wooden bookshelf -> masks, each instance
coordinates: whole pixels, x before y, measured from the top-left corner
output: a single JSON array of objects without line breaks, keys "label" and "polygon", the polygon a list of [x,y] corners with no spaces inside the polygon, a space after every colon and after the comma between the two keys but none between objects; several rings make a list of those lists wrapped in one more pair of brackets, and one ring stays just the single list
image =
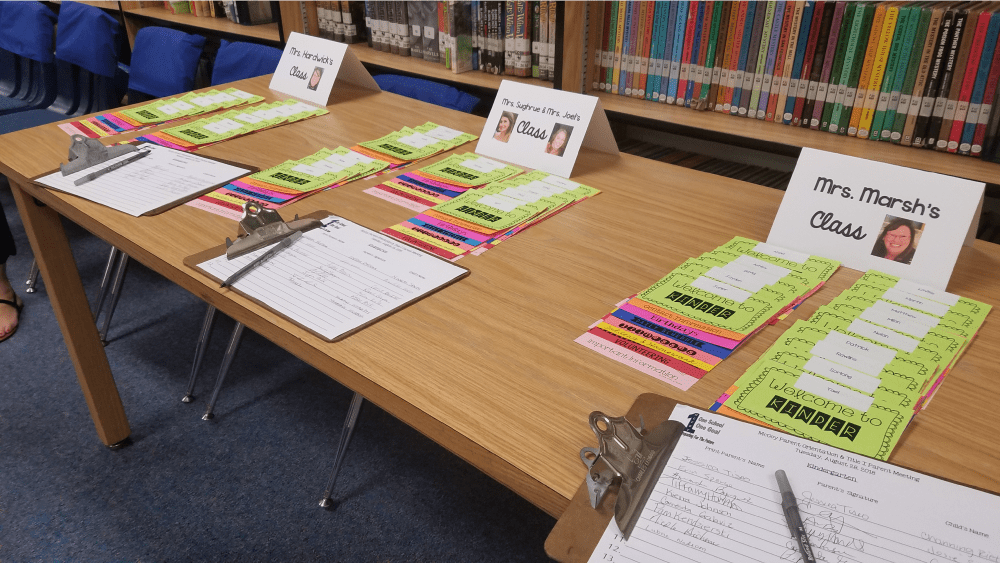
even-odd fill
[{"label": "wooden bookshelf", "polygon": [[192,31],[229,37],[244,38],[258,42],[266,42],[280,45],[282,39],[277,22],[251,26],[239,25],[225,18],[198,17],[191,14],[174,14],[161,6],[147,6],[143,7],[133,6],[139,2],[121,2],[130,43],[134,47],[134,38],[137,30],[150,25],[161,25],[167,27],[182,27],[193,28]]},{"label": "wooden bookshelf", "polygon": [[494,75],[476,70],[457,74],[446,68],[440,63],[436,63],[417,58],[395,55],[368,47],[367,43],[357,43],[350,45],[350,49],[362,62],[382,67],[421,75],[433,79],[446,80],[483,88],[498,89],[502,80],[511,80],[552,89],[553,83],[533,78],[529,78],[501,75]]}]

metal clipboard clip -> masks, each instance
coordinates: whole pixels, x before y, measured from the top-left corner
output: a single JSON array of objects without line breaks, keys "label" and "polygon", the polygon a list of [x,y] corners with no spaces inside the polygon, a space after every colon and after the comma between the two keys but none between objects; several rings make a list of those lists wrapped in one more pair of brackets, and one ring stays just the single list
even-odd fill
[{"label": "metal clipboard clip", "polygon": [[624,537],[628,539],[638,520],[642,510],[684,430],[684,425],[676,421],[666,421],[646,432],[641,415],[639,428],[634,427],[625,417],[612,418],[596,410],[589,415],[590,425],[598,439],[599,448],[586,447],[580,450],[580,458],[587,467],[586,485],[592,507],[596,509],[612,487],[618,486],[619,490],[615,508],[615,520]]},{"label": "metal clipboard clip", "polygon": [[230,260],[258,249],[277,243],[296,232],[304,232],[322,226],[320,219],[299,219],[297,214],[292,221],[284,222],[277,211],[265,208],[255,202],[247,201],[244,205],[243,216],[239,222],[240,230],[245,236],[240,237],[234,242],[227,237],[226,242],[227,249],[226,254]]},{"label": "metal clipboard clip", "polygon": [[68,157],[69,162],[60,164],[60,170],[63,177],[103,163],[122,155],[139,151],[135,145],[118,145],[106,147],[98,139],[91,139],[81,135],[73,135]]}]

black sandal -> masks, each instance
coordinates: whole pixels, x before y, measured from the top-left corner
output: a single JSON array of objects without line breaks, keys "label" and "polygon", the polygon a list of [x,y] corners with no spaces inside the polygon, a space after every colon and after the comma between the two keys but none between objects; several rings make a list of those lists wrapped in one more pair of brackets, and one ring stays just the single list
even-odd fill
[{"label": "black sandal", "polygon": [[8,339],[15,334],[20,324],[20,314],[23,308],[23,301],[15,293],[14,297],[14,301],[4,299],[0,299],[0,305],[8,305],[14,307],[17,314],[18,323],[10,333],[0,339],[0,343]]}]

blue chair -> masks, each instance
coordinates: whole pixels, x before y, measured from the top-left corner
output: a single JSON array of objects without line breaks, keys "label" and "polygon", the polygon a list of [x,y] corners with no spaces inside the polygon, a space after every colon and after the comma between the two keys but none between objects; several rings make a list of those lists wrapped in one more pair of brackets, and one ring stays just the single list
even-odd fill
[{"label": "blue chair", "polygon": [[263,45],[243,42],[231,42],[222,39],[213,64],[211,84],[217,85],[274,73],[282,53],[280,49]]},{"label": "blue chair", "polygon": [[423,79],[391,74],[382,74],[373,77],[382,90],[463,112],[470,113],[480,102],[480,98],[447,85]]},{"label": "blue chair", "polygon": [[139,30],[136,35],[133,48],[128,86],[128,94],[130,103],[180,94],[194,89],[198,65],[205,42],[205,37],[162,27],[146,27]]},{"label": "blue chair", "polygon": [[67,115],[82,115],[120,106],[124,93],[116,84],[116,78],[119,72],[119,53],[124,41],[124,35],[117,20],[99,8],[74,2],[62,2],[58,19],[55,56],[58,72],[58,93],[56,99],[48,109]]},{"label": "blue chair", "polygon": [[6,95],[0,99],[0,115],[20,111],[44,108],[51,104],[56,95],[55,61],[53,50],[54,28],[57,15],[50,9],[38,2],[2,2],[0,6],[0,50],[3,54],[0,60],[5,68],[0,89]]}]

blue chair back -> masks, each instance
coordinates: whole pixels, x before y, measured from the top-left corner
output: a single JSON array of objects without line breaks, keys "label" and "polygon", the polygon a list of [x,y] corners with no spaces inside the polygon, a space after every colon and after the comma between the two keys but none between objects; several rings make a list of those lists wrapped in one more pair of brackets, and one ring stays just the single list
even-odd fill
[{"label": "blue chair back", "polygon": [[0,49],[4,52],[0,59],[5,69],[0,74],[0,91],[8,96],[0,106],[0,114],[29,109],[48,107],[56,96],[55,64],[53,49],[55,14],[52,10],[38,2],[1,2],[0,7]]},{"label": "blue chair back", "polygon": [[175,95],[194,89],[199,60],[205,41],[204,37],[162,27],[144,27],[137,32],[133,48],[128,88],[130,102]]},{"label": "blue chair back", "polygon": [[273,73],[276,68],[282,53],[280,49],[263,45],[243,42],[231,42],[222,39],[212,69],[211,85],[217,85]]},{"label": "blue chair back", "polygon": [[464,92],[450,86],[423,79],[390,74],[382,74],[373,77],[381,89],[390,92],[463,112],[470,113],[480,103],[480,98]]},{"label": "blue chair back", "polygon": [[120,105],[124,93],[115,88],[115,76],[118,69],[119,47],[122,42],[121,27],[117,20],[98,8],[75,2],[62,2],[59,13],[55,55],[58,74],[58,93],[56,99],[48,109],[67,115],[79,115],[96,112]]}]

